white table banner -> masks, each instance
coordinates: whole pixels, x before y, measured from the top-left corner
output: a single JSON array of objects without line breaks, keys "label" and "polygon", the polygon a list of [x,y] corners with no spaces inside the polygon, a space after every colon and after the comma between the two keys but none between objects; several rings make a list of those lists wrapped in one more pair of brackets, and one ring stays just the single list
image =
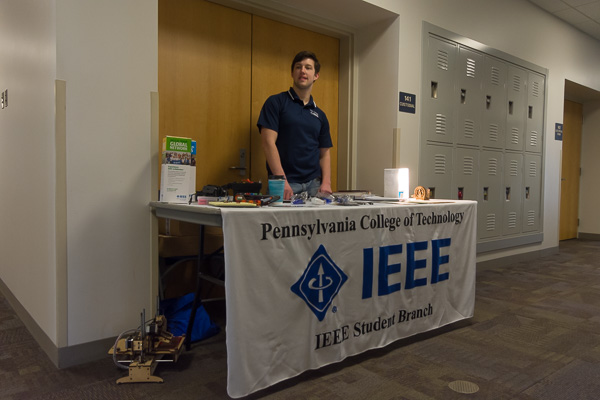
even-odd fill
[{"label": "white table banner", "polygon": [[476,202],[462,201],[437,204],[370,205],[353,207],[271,207],[259,209],[223,209],[227,319],[226,335],[228,356],[228,392],[231,397],[241,397],[306,371],[339,361],[367,350],[384,346],[396,340],[443,326],[473,316],[475,292],[476,238]]}]

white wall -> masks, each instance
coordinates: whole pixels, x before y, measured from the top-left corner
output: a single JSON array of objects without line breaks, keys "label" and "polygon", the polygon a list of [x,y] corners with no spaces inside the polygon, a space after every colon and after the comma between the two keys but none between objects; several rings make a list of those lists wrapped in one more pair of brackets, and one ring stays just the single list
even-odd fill
[{"label": "white wall", "polygon": [[[67,346],[71,346],[113,336],[137,324],[141,308],[150,308],[150,215],[147,204],[150,199],[150,91],[157,91],[157,0],[2,0],[0,8],[0,90],[9,89],[9,107],[0,112],[0,278],[52,341],[57,342],[57,296],[57,288],[65,288],[67,312]],[[476,2],[464,0],[368,0],[400,16],[396,19],[356,32],[359,82],[357,186],[383,192],[382,169],[392,164],[392,130],[401,128],[400,162],[412,168],[411,178],[414,186],[419,147],[422,21],[429,23],[549,69],[545,153],[545,194],[544,243],[478,256],[478,261],[557,246],[560,152],[562,143],[553,140],[552,130],[555,122],[562,122],[565,78],[600,91],[600,44],[524,0],[480,0]],[[66,80],[67,116],[66,138],[67,271],[66,282],[56,282],[55,196],[56,190],[54,133],[54,79]],[[417,115],[397,112],[398,91],[417,94]],[[596,113],[588,123],[598,126]],[[335,19],[335,14],[321,17]]]},{"label": "white wall", "polygon": [[358,57],[359,69],[358,73],[357,140],[356,180],[358,189],[365,190],[371,190],[375,193],[384,194],[378,188],[383,186],[383,169],[394,167],[391,163],[393,155],[393,129],[396,125],[396,118],[398,99],[398,95],[395,89],[398,85],[398,48],[397,44],[399,28],[399,22],[397,18],[386,23],[380,23],[362,31],[357,35],[356,46],[356,53]]},{"label": "white wall", "polygon": [[[60,348],[110,337],[138,323],[142,308],[151,309],[150,211],[147,205],[150,199],[150,93],[157,90],[157,2],[144,0],[113,1],[73,0],[7,0],[0,3],[0,88],[9,92],[8,107],[0,111],[0,252],[0,280],[53,344]],[[67,89],[66,126],[66,196],[56,192],[56,181],[65,178],[56,174],[56,155],[65,151],[55,146],[55,79],[65,80]],[[56,198],[67,206],[67,241],[56,238]],[[58,273],[57,256],[66,247],[66,274]]]},{"label": "white wall", "polygon": [[55,192],[54,127],[54,83],[56,72],[56,39],[55,1],[21,0],[0,1],[0,91],[8,90],[8,107],[0,110],[0,278],[31,316],[52,341],[56,341],[56,283],[54,197]]},{"label": "white wall", "polygon": [[[501,2],[490,0],[469,1],[465,0],[430,0],[426,2],[381,0],[371,0],[369,2],[400,14],[398,87],[395,91],[396,96],[399,91],[417,94],[417,114],[397,113],[397,126],[402,132],[402,147],[400,151],[400,162],[414,170],[418,167],[419,98],[422,94],[420,89],[421,73],[422,22],[426,21],[442,28],[545,68],[549,69],[546,118],[544,197],[544,239],[543,244],[483,254],[478,257],[478,262],[500,257],[558,246],[559,182],[561,142],[554,140],[553,131],[555,122],[562,122],[563,116],[564,82],[568,79],[596,90],[600,89],[600,76],[597,72],[597,67],[600,63],[600,43],[543,11],[528,1],[520,0],[506,0]],[[361,86],[372,84],[387,77],[371,76],[373,83],[361,82]],[[366,159],[377,156],[374,151],[358,159]],[[416,185],[416,172],[411,171],[412,185]],[[358,170],[367,166],[363,163],[357,166]],[[374,189],[382,191],[382,184]],[[363,120],[361,125],[370,125]],[[391,158],[385,162],[391,164]]]},{"label": "white wall", "polygon": [[593,101],[595,102],[585,103],[583,109],[583,126],[581,163],[582,173],[580,181],[580,220],[579,233],[596,234],[600,234],[600,209],[598,206],[598,200],[600,197],[600,187],[598,177],[598,171],[600,171],[600,159],[598,156],[600,148],[600,101]]},{"label": "white wall", "polygon": [[157,1],[139,0],[57,0],[57,78],[67,82],[67,208],[68,346],[110,337],[138,325],[140,312],[145,308],[150,316],[152,303],[150,297],[151,280],[150,237],[151,221],[149,208],[150,194],[150,93],[157,90],[157,54],[158,16]]}]

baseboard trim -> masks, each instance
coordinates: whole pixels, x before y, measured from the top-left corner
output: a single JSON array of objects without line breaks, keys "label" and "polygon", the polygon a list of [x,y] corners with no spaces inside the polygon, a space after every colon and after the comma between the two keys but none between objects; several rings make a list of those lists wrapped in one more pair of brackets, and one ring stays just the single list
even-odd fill
[{"label": "baseboard trim", "polygon": [[490,268],[501,267],[520,262],[524,262],[534,260],[543,257],[556,254],[560,251],[558,246],[545,249],[533,251],[525,253],[504,257],[499,258],[491,260],[479,262],[477,264],[477,270],[485,269]]},{"label": "baseboard trim", "polygon": [[579,234],[578,232],[578,239],[587,240],[600,241],[600,234],[590,233],[584,233],[580,232]]},{"label": "baseboard trim", "polygon": [[93,361],[96,361],[105,357],[109,357],[108,351],[114,344],[116,337],[104,339],[72,346],[58,348],[12,293],[5,283],[0,278],[0,291],[34,339],[56,367],[60,369],[82,364]]},{"label": "baseboard trim", "polygon": [[101,359],[110,357],[108,353],[110,349],[115,343],[116,337],[113,337],[72,346],[69,346],[58,349],[58,368],[65,368],[90,362],[97,361]]},{"label": "baseboard trim", "polygon": [[485,241],[477,243],[477,254],[493,251],[514,248],[519,246],[523,246],[533,244],[541,243],[543,240],[543,233],[533,233],[524,235],[500,239]]},{"label": "baseboard trim", "polygon": [[58,350],[55,344],[39,326],[35,320],[31,316],[14,295],[1,278],[0,281],[0,291],[6,299],[24,325],[42,349],[48,356],[53,363],[58,366]]}]

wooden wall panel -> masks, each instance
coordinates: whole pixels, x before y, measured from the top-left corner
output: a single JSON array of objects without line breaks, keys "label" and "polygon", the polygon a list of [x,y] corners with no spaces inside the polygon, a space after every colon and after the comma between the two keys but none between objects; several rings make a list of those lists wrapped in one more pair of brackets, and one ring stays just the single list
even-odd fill
[{"label": "wooden wall panel", "polygon": [[229,170],[229,166],[239,166],[239,148],[250,148],[248,129],[250,118],[251,64],[251,14],[203,1],[193,0],[159,0],[158,66],[160,103],[159,110],[159,141],[166,135],[189,137],[197,141],[197,188],[201,189],[206,184],[220,185],[240,179],[239,171]]},{"label": "wooden wall panel", "polygon": [[563,240],[577,238],[578,232],[580,177],[581,153],[581,143],[583,116],[583,105],[565,99],[564,104],[562,156],[561,189],[560,218],[559,240]]}]

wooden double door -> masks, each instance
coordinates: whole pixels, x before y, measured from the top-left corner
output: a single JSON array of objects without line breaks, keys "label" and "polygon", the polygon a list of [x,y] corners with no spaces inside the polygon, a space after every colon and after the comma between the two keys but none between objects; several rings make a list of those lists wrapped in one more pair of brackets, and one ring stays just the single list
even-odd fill
[{"label": "wooden double door", "polygon": [[247,179],[263,182],[263,193],[266,192],[267,173],[256,122],[263,104],[269,95],[287,90],[291,85],[291,62],[297,51],[308,50],[315,52],[321,63],[321,72],[312,93],[317,104],[328,116],[334,148],[332,152],[332,188],[337,188],[338,86],[339,64],[339,39],[331,37],[219,5],[202,0],[159,0],[158,59],[159,121],[159,140],[167,135],[189,137],[197,141],[196,189],[200,190],[205,185],[222,185]]},{"label": "wooden double door", "polygon": [[578,238],[579,214],[580,169],[581,161],[582,130],[583,118],[583,108],[582,104],[566,100],[564,100],[564,107],[561,179],[561,188],[559,240]]}]

